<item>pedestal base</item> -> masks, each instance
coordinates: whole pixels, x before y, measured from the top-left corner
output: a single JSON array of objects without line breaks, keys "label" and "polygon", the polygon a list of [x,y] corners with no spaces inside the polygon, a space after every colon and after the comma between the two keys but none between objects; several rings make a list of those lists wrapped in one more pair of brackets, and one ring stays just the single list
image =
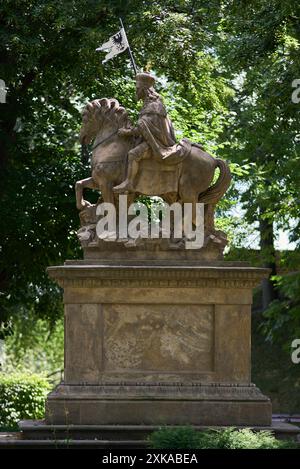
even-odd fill
[{"label": "pedestal base", "polygon": [[[0,449],[37,448],[44,448],[51,449],[64,448],[85,449],[89,448],[98,449],[149,449],[149,442],[148,438],[151,433],[160,429],[160,426],[150,425],[78,425],[74,424],[70,425],[50,425],[41,420],[26,420],[19,422],[20,433],[8,433],[0,435]],[[298,441],[298,437],[300,430],[298,426],[275,420],[271,426],[265,426],[259,425],[250,427],[254,432],[266,430],[272,432],[277,439],[281,439]],[[208,430],[207,426],[193,425],[193,429],[200,432]],[[229,427],[209,427],[219,430]],[[236,426],[237,429],[242,429],[244,426]]]},{"label": "pedestal base", "polygon": [[74,424],[95,425],[100,423],[104,425],[114,424],[135,425],[217,425],[248,425],[271,425],[271,404],[269,399],[263,395],[255,385],[223,385],[219,384],[203,385],[196,384],[186,385],[180,384],[155,386],[155,385],[140,384],[135,386],[122,383],[118,385],[90,386],[76,386],[60,385],[48,397],[46,407],[46,420],[48,424]]},{"label": "pedestal base", "polygon": [[224,263],[216,265],[189,265],[177,261],[177,265],[167,261],[164,265],[102,264],[69,263],[64,266],[48,268],[48,272],[64,289],[65,317],[65,382],[49,395],[46,404],[46,421],[51,424],[74,424],[103,425],[107,424],[184,425],[271,425],[271,403],[251,382],[251,314],[252,288],[267,275],[268,270]]}]

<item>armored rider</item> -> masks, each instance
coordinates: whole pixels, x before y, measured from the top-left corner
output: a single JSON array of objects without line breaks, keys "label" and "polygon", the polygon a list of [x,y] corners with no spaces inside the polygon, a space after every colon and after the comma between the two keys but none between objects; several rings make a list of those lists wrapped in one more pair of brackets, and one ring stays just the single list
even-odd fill
[{"label": "armored rider", "polygon": [[139,162],[143,159],[151,158],[152,157],[162,164],[166,163],[170,165],[179,163],[186,157],[190,150],[190,143],[184,139],[177,144],[173,126],[168,116],[164,105],[160,96],[154,89],[155,78],[148,73],[144,72],[136,74],[136,94],[137,100],[143,100],[144,103],[139,115],[137,126],[130,129],[123,128],[118,131],[119,135],[125,137],[137,137],[137,144],[128,154],[128,163],[127,178],[119,185],[112,190],[117,193],[126,193],[134,191],[134,180],[139,170]]}]

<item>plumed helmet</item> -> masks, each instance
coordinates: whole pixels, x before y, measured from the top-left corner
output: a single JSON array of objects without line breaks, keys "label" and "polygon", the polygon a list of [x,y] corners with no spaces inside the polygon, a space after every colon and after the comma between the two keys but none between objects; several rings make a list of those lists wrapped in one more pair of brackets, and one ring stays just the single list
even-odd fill
[{"label": "plumed helmet", "polygon": [[145,72],[141,72],[143,73],[138,73],[136,76],[136,83],[146,88],[149,88],[153,86],[155,82],[155,78],[149,73]]}]

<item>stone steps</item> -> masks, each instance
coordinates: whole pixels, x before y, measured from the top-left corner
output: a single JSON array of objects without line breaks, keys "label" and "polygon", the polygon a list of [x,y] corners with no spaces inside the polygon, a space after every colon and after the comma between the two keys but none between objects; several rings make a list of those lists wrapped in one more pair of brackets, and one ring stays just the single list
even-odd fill
[{"label": "stone steps", "polygon": [[[115,448],[116,444],[123,445],[132,444],[141,447],[147,447],[147,440],[149,435],[163,426],[156,425],[46,425],[44,421],[25,420],[19,423],[21,439],[29,441],[47,441],[60,442],[64,444],[76,441],[87,442],[92,442],[93,445],[104,445],[110,442]],[[271,426],[263,426],[249,427],[255,431],[268,430],[273,432],[276,437],[280,439],[289,438],[297,439],[300,433],[300,428],[289,423],[274,421]],[[210,428],[214,428],[218,429],[227,427],[210,427],[193,425],[193,428],[198,431],[204,431]],[[235,428],[245,428],[240,425]]]},{"label": "stone steps", "polygon": [[62,439],[25,439],[23,434],[20,432],[15,433],[10,433],[0,434],[0,449],[56,449],[110,449],[146,449],[148,446],[147,442],[142,440],[100,440],[78,439],[74,440]]},{"label": "stone steps", "polygon": [[[61,448],[96,449],[145,449],[149,448],[148,437],[153,431],[158,430],[162,426],[154,425],[46,425],[44,421],[26,420],[19,422],[20,432],[8,432],[0,433],[0,449],[57,449]],[[290,438],[299,442],[300,428],[289,423],[273,420],[272,427],[263,426],[249,427],[255,431],[268,430],[272,431],[278,439],[283,439]],[[198,431],[206,431],[208,427],[194,425],[193,428]],[[227,427],[209,427],[221,429]]]}]

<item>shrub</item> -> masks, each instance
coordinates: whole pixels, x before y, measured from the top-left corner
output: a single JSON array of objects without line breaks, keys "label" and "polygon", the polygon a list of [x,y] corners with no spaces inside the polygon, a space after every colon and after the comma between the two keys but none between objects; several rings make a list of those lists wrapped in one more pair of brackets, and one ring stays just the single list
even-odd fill
[{"label": "shrub", "polygon": [[29,311],[25,322],[23,316],[14,318],[13,327],[13,333],[5,338],[3,353],[3,357],[1,370],[6,373],[13,373],[14,371],[39,374],[42,373],[50,374],[64,367],[64,327],[62,318],[56,321],[55,325],[50,330],[48,321],[37,317]]},{"label": "shrub", "polygon": [[44,417],[45,398],[50,387],[48,381],[42,376],[31,374],[17,373],[9,375],[4,373],[0,373],[0,427],[15,429],[18,421],[24,419],[39,419]]},{"label": "shrub", "polygon": [[199,440],[199,436],[198,432],[191,427],[181,427],[177,427],[169,428],[163,428],[159,430],[152,433],[149,438],[151,447],[155,449],[165,448],[192,449],[198,448]]},{"label": "shrub", "polygon": [[176,448],[185,449],[276,449],[299,448],[298,444],[290,440],[286,441],[281,441],[276,439],[270,431],[263,431],[255,432],[247,428],[239,430],[232,428],[217,430],[197,431],[191,427],[177,427],[169,428],[165,427],[151,434],[149,438],[150,446],[154,449],[172,449]]}]

